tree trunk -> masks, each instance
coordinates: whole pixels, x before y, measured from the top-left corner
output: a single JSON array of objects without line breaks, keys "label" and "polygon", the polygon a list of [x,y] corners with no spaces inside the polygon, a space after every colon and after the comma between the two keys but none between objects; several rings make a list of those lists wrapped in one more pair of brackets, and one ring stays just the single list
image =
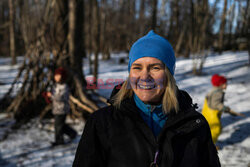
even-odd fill
[{"label": "tree trunk", "polygon": [[20,12],[20,20],[21,22],[20,26],[22,38],[24,42],[24,47],[26,48],[23,48],[27,51],[28,50],[29,40],[28,34],[27,31],[27,21],[28,19],[27,14],[28,6],[26,0],[24,3],[24,0],[20,0],[19,2]]},{"label": "tree trunk", "polygon": [[205,62],[207,56],[206,45],[207,29],[208,24],[209,12],[208,0],[203,0],[202,11],[204,14],[203,23],[202,21],[201,30],[201,37],[199,42],[200,46],[200,51],[199,49],[200,57],[200,63],[198,71],[198,75],[201,75],[202,74],[203,66]]},{"label": "tree trunk", "polygon": [[107,12],[108,14],[107,9],[107,2],[106,0],[102,0],[101,2],[100,15],[101,21],[100,26],[101,24],[100,37],[100,49],[102,53],[102,59],[105,60],[109,60],[110,58],[110,42],[108,37],[109,31],[108,33],[109,29],[107,27]]},{"label": "tree trunk", "polygon": [[57,66],[64,66],[68,65],[68,62],[64,59],[65,57],[63,53],[68,53],[66,46],[67,46],[66,43],[68,31],[68,20],[66,19],[68,12],[68,0],[62,0],[60,1],[56,1],[54,8],[54,15],[53,19],[54,23],[55,26],[53,27],[55,32],[54,37],[55,39],[53,43],[53,53],[55,57],[57,60]]},{"label": "tree trunk", "polygon": [[92,17],[93,13],[92,15],[93,10],[92,12],[93,6],[93,2],[94,1],[90,0],[88,2],[88,24],[86,25],[87,27],[87,34],[86,34],[88,38],[87,37],[88,41],[86,44],[88,47],[88,52],[89,68],[89,73],[92,74],[93,74],[93,62],[91,58],[91,57],[93,50],[93,29],[92,31],[93,26],[92,22],[93,16]]},{"label": "tree trunk", "polygon": [[139,35],[142,36],[144,32],[145,17],[145,0],[140,0],[140,4],[139,19],[139,26],[140,24],[139,29]]},{"label": "tree trunk", "polygon": [[192,54],[194,50],[193,45],[194,41],[195,29],[194,31],[195,23],[195,14],[194,14],[195,12],[194,5],[192,0],[190,0],[190,9],[191,17],[189,25],[190,24],[189,28],[190,27],[189,33],[190,32],[188,36],[189,36],[189,40],[188,41],[189,45],[187,46],[189,46],[189,50],[191,53]]},{"label": "tree trunk", "polygon": [[193,34],[193,40],[191,46],[192,46],[193,62],[193,74],[197,75],[201,75],[203,67],[203,65],[205,62],[207,54],[206,53],[206,36],[208,27],[209,9],[208,4],[208,0],[204,0],[199,3],[193,6],[193,4],[190,5],[195,8],[193,8],[193,13],[194,21],[192,26],[194,30],[192,30]]},{"label": "tree trunk", "polygon": [[229,45],[234,51],[235,47],[235,44],[234,39],[235,39],[232,33],[233,27],[233,22],[235,18],[235,2],[233,2],[232,6],[230,8],[229,27],[228,26],[229,30],[228,42],[227,45]]},{"label": "tree trunk", "polygon": [[178,56],[178,55],[180,52],[181,46],[183,42],[185,33],[186,33],[186,25],[184,25],[184,27],[180,35],[179,36],[178,41],[177,39],[177,43],[175,47],[175,52],[177,56]]},{"label": "tree trunk", "polygon": [[82,66],[83,62],[83,57],[86,57],[84,49],[85,51],[84,44],[83,33],[84,13],[84,9],[83,11],[84,5],[84,0],[70,0],[69,3],[69,33],[68,35],[69,45],[70,65],[75,74],[77,74],[79,78],[83,83],[85,86],[86,84],[85,80],[84,78]]},{"label": "tree trunk", "polygon": [[75,26],[76,22],[76,1],[74,0],[69,0],[69,29],[68,38],[69,50],[70,62],[72,65],[76,64],[75,59],[76,55],[75,57],[75,34],[76,24]]},{"label": "tree trunk", "polygon": [[84,0],[70,0],[69,3],[69,35],[68,33],[69,47],[70,65],[73,75],[74,73],[73,81],[74,79],[74,88],[75,86],[74,94],[76,94],[81,100],[83,102],[91,107],[95,110],[98,109],[97,105],[95,104],[90,100],[88,98],[84,91],[87,85],[87,83],[84,77],[82,67],[83,62],[82,60],[85,55],[83,41],[83,25],[84,11],[82,10],[84,7]]},{"label": "tree trunk", "polygon": [[227,4],[227,0],[224,0],[224,4],[223,11],[221,18],[221,21],[219,35],[219,43],[218,41],[219,49],[219,54],[221,54],[223,50],[224,42],[224,33],[226,21]]},{"label": "tree trunk", "polygon": [[247,2],[244,14],[243,24],[241,34],[241,36],[246,36],[247,40],[248,51],[249,57],[249,61],[248,65],[250,66],[250,13],[249,15],[250,6],[249,4],[250,0],[247,0]]},{"label": "tree trunk", "polygon": [[125,25],[127,26],[126,30],[127,28],[127,37],[128,35],[127,40],[127,49],[128,51],[131,46],[131,41],[135,41],[134,37],[136,36],[133,36],[134,32],[136,32],[137,29],[136,28],[134,25],[136,21],[135,20],[136,9],[135,0],[130,0],[128,1],[129,3],[128,7],[129,15],[129,16],[126,21],[129,22]]},{"label": "tree trunk", "polygon": [[95,83],[97,82],[98,74],[98,56],[100,48],[100,18],[99,9],[99,5],[97,0],[94,0],[93,9],[93,34],[94,38],[93,43],[95,58],[94,63],[94,77]]},{"label": "tree trunk", "polygon": [[151,29],[154,30],[156,29],[157,23],[157,8],[158,0],[153,0],[152,3],[153,3],[152,6],[152,18]]},{"label": "tree trunk", "polygon": [[11,64],[14,65],[16,64],[15,46],[15,29],[14,31],[15,24],[14,17],[15,13],[14,11],[13,0],[8,0],[9,6],[9,28],[10,40],[9,38],[10,42],[10,55],[12,59]]},{"label": "tree trunk", "polygon": [[[248,12],[249,12],[250,7],[249,2],[250,0],[247,0],[246,12],[245,14],[247,23],[246,24],[246,31],[248,29],[250,28],[250,14],[246,13]],[[249,67],[250,65],[250,34],[249,30],[248,30],[247,35],[248,50],[249,58]]]},{"label": "tree trunk", "polygon": [[249,4],[249,0],[247,0],[247,3],[245,7],[245,10],[243,18],[243,21],[242,25],[243,23],[241,33],[242,36],[248,33],[250,33],[246,31],[249,31],[249,21],[250,17],[249,14],[250,16],[249,11],[250,9]]},{"label": "tree trunk", "polygon": [[[179,0],[174,0],[176,1],[171,1],[170,4],[171,12],[170,10],[171,15],[170,20],[169,32],[168,32],[170,40],[171,39],[177,39],[179,35],[179,7],[178,3],[179,5]],[[172,45],[175,46],[176,46],[176,40],[173,40]]]},{"label": "tree trunk", "polygon": [[[248,64],[250,67],[250,31],[249,33],[250,25],[250,14],[248,14],[246,12],[245,15],[247,14],[246,18],[247,23],[246,26],[247,30],[248,28],[247,37],[248,50],[249,60],[249,64]],[[249,2],[249,0],[247,0],[247,10],[245,10],[249,12],[250,7]]]}]

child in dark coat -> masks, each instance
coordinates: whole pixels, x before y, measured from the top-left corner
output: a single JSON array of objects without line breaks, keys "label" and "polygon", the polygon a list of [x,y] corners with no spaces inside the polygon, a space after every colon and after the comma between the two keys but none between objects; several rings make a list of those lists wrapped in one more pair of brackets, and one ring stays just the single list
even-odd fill
[{"label": "child in dark coat", "polygon": [[61,68],[56,69],[54,75],[55,85],[53,88],[52,92],[48,92],[46,96],[51,97],[52,101],[52,112],[55,118],[55,142],[52,143],[53,146],[62,144],[66,143],[64,141],[63,135],[65,134],[69,136],[72,141],[76,136],[77,132],[70,127],[65,123],[66,116],[69,112],[70,111],[69,100],[69,89],[66,83],[65,84],[66,76],[66,71],[64,68],[60,67]]}]

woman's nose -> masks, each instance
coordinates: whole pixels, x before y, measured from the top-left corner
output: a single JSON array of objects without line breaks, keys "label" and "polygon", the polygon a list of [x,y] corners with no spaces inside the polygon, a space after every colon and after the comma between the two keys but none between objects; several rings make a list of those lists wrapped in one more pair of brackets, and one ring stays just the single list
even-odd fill
[{"label": "woman's nose", "polygon": [[140,80],[147,82],[151,79],[150,72],[149,71],[145,69],[145,70],[142,71],[140,75]]}]

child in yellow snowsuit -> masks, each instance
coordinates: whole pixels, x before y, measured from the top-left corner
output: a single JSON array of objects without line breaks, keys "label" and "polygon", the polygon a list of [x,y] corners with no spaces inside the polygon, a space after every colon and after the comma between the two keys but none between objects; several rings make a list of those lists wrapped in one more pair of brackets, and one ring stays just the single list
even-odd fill
[{"label": "child in yellow snowsuit", "polygon": [[208,122],[210,127],[212,138],[214,143],[216,143],[219,136],[221,132],[222,127],[221,126],[221,116],[223,112],[226,112],[234,116],[239,115],[241,116],[241,114],[236,113],[233,111],[228,107],[224,105],[224,90],[226,89],[227,85],[227,79],[223,76],[221,76],[217,74],[216,74],[212,76],[211,81],[213,87],[209,93],[207,95],[205,99],[202,111],[202,113]]}]

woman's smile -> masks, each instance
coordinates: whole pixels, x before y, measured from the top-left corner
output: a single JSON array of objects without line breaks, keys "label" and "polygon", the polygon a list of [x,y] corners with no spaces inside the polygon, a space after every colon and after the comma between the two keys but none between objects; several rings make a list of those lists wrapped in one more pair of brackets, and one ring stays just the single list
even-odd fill
[{"label": "woman's smile", "polygon": [[155,87],[154,83],[153,85],[143,85],[137,84],[138,88],[141,89],[146,90],[150,90],[155,88]]}]

